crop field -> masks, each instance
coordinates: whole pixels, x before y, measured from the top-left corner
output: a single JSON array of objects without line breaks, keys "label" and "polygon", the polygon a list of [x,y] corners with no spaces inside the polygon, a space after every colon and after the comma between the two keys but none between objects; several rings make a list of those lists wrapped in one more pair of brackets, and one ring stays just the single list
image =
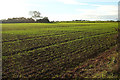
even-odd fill
[{"label": "crop field", "polygon": [[2,44],[2,58],[3,64],[2,62],[3,70],[3,78],[30,78],[34,77],[45,78],[53,78],[60,77],[66,73],[67,71],[72,69],[81,64],[85,61],[91,58],[95,57],[99,54],[112,47],[116,45],[116,37],[117,31],[114,29],[118,27],[118,25],[115,21],[114,23],[110,22],[112,23],[18,23],[2,24],[2,39],[3,37]]}]

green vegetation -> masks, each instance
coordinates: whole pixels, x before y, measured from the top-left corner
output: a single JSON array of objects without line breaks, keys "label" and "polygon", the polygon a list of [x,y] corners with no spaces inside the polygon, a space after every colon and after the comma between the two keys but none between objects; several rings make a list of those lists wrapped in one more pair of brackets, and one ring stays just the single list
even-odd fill
[{"label": "green vegetation", "polygon": [[52,21],[52,22],[57,23],[108,23],[115,22],[119,22],[117,21],[111,21],[113,20],[105,21],[95,21],[83,20],[74,20],[72,21],[54,21],[56,22]]},{"label": "green vegetation", "polygon": [[116,45],[116,38],[115,38],[117,31],[113,28],[117,28],[118,24],[115,22],[113,23],[26,23],[2,24],[2,30],[3,41],[2,45],[3,51],[3,78],[10,77],[15,77],[13,78],[22,77],[22,78],[29,77],[50,77],[50,78],[54,77],[58,77],[66,73],[67,70],[74,68],[86,60],[90,58],[92,58],[96,56],[100,53]]}]

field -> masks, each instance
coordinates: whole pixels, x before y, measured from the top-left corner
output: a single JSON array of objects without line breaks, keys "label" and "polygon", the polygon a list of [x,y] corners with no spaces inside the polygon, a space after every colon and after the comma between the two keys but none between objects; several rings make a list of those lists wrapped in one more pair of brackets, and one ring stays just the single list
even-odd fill
[{"label": "field", "polygon": [[3,72],[3,78],[8,78],[6,77],[13,78],[30,78],[34,77],[47,78],[54,78],[63,76],[67,71],[71,70],[80,65],[87,60],[88,60],[95,57],[106,50],[107,50],[116,45],[116,37],[117,31],[114,29],[118,27],[118,25],[115,21],[110,23],[26,23],[2,24],[2,36],[3,40],[2,42],[2,46]]}]

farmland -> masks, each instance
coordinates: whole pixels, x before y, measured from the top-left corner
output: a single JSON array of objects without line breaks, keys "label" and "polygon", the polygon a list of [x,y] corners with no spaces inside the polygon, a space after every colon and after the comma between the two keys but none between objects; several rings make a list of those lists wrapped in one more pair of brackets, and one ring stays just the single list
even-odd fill
[{"label": "farmland", "polygon": [[33,77],[48,78],[53,78],[60,77],[65,74],[68,70],[74,69],[77,66],[81,64],[85,61],[91,58],[95,57],[106,50],[116,45],[116,37],[115,37],[117,33],[114,28],[117,28],[118,24],[116,22],[110,23],[26,23],[2,24],[2,39],[3,37],[2,46],[3,72],[3,78],[8,78],[6,77],[15,78],[29,78]]}]

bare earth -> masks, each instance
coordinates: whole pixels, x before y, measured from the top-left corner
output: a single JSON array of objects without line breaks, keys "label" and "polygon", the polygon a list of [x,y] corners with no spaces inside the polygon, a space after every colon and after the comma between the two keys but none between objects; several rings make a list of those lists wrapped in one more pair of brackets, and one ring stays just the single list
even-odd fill
[{"label": "bare earth", "polygon": [[82,64],[83,65],[78,66],[72,70],[67,71],[66,74],[62,75],[62,78],[117,78],[118,76],[117,72],[116,74],[118,67],[117,63],[118,64],[117,58],[118,54],[116,51],[116,47],[117,49],[116,45],[115,47],[113,47],[109,50],[106,51],[102,53],[97,57],[92,59],[90,59]]}]

